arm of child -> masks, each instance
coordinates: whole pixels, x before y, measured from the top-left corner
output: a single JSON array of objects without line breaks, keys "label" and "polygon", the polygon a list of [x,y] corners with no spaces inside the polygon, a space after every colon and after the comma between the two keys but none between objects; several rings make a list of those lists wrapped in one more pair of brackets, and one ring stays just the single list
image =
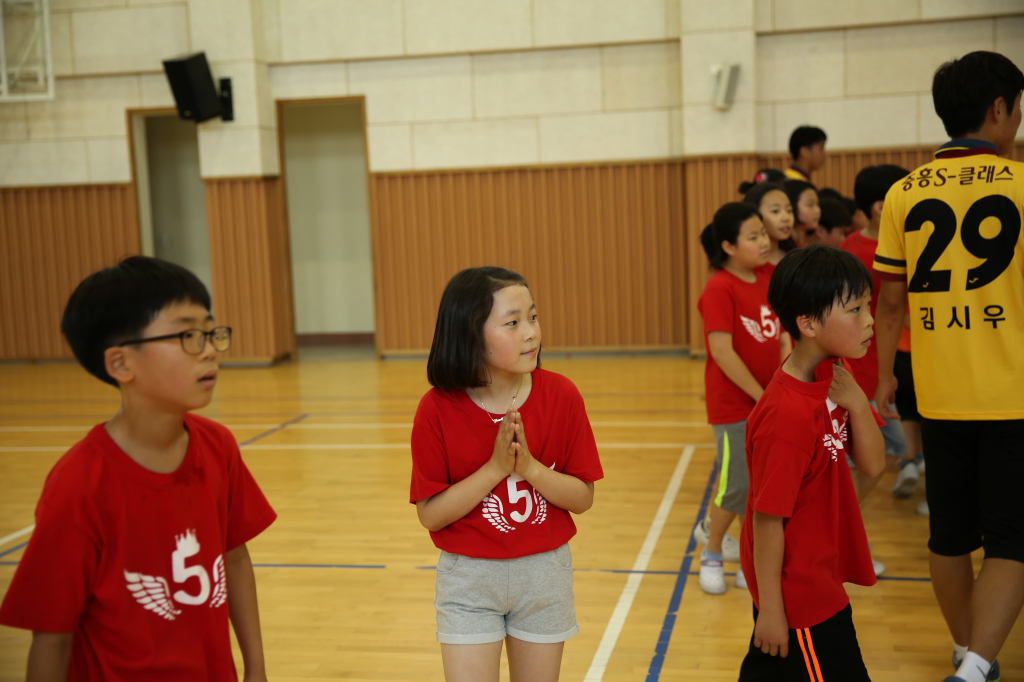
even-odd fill
[{"label": "arm of child", "polygon": [[759,400],[764,390],[736,352],[732,344],[733,334],[719,331],[708,332],[708,352],[725,375],[731,381],[756,401]]},{"label": "arm of child", "polygon": [[754,633],[754,646],[771,655],[788,656],[789,628],[785,610],[781,584],[781,572],[785,547],[783,517],[756,511],[752,514],[753,532],[754,561],[760,607]]},{"label": "arm of child", "polygon": [[516,441],[513,445],[516,452],[515,472],[528,482],[550,502],[556,506],[576,514],[581,514],[590,509],[594,499],[594,483],[584,481],[574,476],[549,469],[535,459],[529,449],[521,416],[516,409],[514,416]]},{"label": "arm of child", "polygon": [[226,560],[226,578],[228,586],[228,598],[229,614],[243,658],[245,682],[267,681],[257,599],[255,578],[252,564],[246,545],[243,544],[227,552]]},{"label": "arm of child", "polygon": [[882,280],[876,309],[875,324],[875,339],[878,354],[879,382],[874,398],[881,416],[888,419],[898,418],[898,414],[888,406],[892,402],[897,385],[893,370],[896,352],[906,314],[908,297],[908,286],[906,281]]},{"label": "arm of child", "polygon": [[833,380],[829,390],[829,398],[836,404],[848,410],[850,435],[852,449],[850,455],[859,471],[868,478],[875,478],[883,472],[885,467],[885,443],[872,409],[864,392],[858,385],[852,374],[839,364],[835,364]]},{"label": "arm of child", "polygon": [[72,633],[57,633],[33,632],[33,637],[29,652],[26,678],[26,682],[65,682],[67,678],[71,651],[72,639]]},{"label": "arm of child", "polygon": [[491,459],[473,474],[436,494],[421,500],[416,501],[417,513],[420,523],[430,531],[438,531],[469,514],[494,487],[513,472],[515,465],[515,452],[513,440],[515,425],[512,408],[506,414],[499,429]]}]

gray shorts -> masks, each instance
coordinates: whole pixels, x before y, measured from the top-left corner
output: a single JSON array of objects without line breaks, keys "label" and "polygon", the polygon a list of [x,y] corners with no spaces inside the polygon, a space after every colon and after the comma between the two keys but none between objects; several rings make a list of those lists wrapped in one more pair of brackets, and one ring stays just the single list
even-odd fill
[{"label": "gray shorts", "polygon": [[717,451],[716,459],[719,470],[718,491],[713,503],[724,510],[741,515],[745,514],[745,510],[749,486],[749,479],[745,451],[745,441],[746,421],[729,424],[718,424],[712,425]]},{"label": "gray shorts", "polygon": [[554,550],[514,559],[502,560],[479,559],[442,551],[438,561],[436,582],[437,640],[445,644],[481,644],[499,642],[507,636],[533,643],[560,643],[570,638],[579,632],[574,606],[572,557],[567,543]]}]

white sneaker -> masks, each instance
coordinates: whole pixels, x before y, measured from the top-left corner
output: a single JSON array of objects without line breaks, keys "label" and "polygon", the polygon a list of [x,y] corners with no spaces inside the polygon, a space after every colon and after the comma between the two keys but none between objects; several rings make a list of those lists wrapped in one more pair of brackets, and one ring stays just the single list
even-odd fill
[{"label": "white sneaker", "polygon": [[735,587],[742,589],[748,589],[748,586],[741,566],[737,572],[735,578]]},{"label": "white sneaker", "polygon": [[894,497],[904,499],[913,495],[919,478],[919,471],[915,460],[904,460],[899,463],[899,471],[892,488],[892,493]]},{"label": "white sneaker", "polygon": [[699,575],[699,586],[706,593],[714,595],[724,594],[727,588],[725,580],[723,562],[715,559],[704,559],[702,554]]},{"label": "white sneaker", "polygon": [[886,568],[884,564],[876,560],[872,559],[873,568],[876,576],[880,576],[885,572]]},{"label": "white sneaker", "polygon": [[930,516],[930,512],[929,507],[927,501],[919,503],[916,508],[918,514],[926,517]]},{"label": "white sneaker", "polygon": [[[724,537],[722,543],[722,548],[723,560],[732,563],[738,563],[740,560],[740,544],[738,540],[727,532]],[[708,519],[704,518],[694,529],[693,536],[697,543],[706,546],[709,539],[709,529]]]}]

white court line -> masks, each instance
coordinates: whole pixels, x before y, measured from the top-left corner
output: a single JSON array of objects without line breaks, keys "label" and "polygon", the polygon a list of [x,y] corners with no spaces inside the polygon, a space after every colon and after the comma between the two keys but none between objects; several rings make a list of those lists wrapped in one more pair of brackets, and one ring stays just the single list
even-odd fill
[{"label": "white court line", "polygon": [[695,445],[687,445],[684,449],[645,539],[617,603],[585,678],[585,682],[601,682],[611,655],[619,637],[650,560],[672,507],[695,449]]},{"label": "white court line", "polygon": [[0,547],[10,542],[30,533],[34,530],[35,526],[34,524],[27,527],[6,536],[0,539]]},{"label": "white court line", "polygon": [[[359,429],[407,429],[412,427],[412,423],[347,423],[319,424],[299,423],[290,425],[280,430],[336,430]],[[592,421],[590,425],[601,427],[705,427],[709,425],[705,422],[683,421]],[[12,426],[0,427],[0,433],[73,432],[90,431],[94,425],[83,425],[81,426]],[[234,430],[242,430],[246,429],[261,430],[280,427],[280,424],[225,424],[225,427]]]}]

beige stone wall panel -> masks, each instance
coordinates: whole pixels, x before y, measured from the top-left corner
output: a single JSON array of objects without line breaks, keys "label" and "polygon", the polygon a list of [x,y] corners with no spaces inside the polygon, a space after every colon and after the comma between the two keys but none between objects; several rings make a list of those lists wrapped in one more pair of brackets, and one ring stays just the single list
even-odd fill
[{"label": "beige stone wall panel", "polygon": [[679,41],[659,43],[604,47],[601,52],[603,102],[605,110],[620,110],[681,107],[681,66]]},{"label": "beige stone wall panel", "polygon": [[162,60],[189,52],[188,13],[184,4],[160,6],[76,12],[71,14],[72,49],[74,70],[76,74],[133,73],[162,70]]},{"label": "beige stone wall panel", "polygon": [[551,163],[606,160],[622,160],[664,158],[671,156],[669,129],[669,112],[665,110],[652,111],[604,113],[570,116],[540,117],[540,135],[541,163]]},{"label": "beige stone wall panel", "polygon": [[562,113],[595,112],[601,110],[601,54],[598,48],[564,50],[549,50],[473,56],[473,87],[475,115],[480,118],[495,118]]},{"label": "beige stone wall panel", "polygon": [[279,19],[282,60],[286,62],[303,61],[317,61],[394,56],[404,54],[402,0],[290,0],[280,7]]},{"label": "beige stone wall panel", "polygon": [[794,101],[815,98],[840,97],[844,96],[845,66],[844,36],[842,30],[758,36],[757,41],[757,98],[759,102]]},{"label": "beige stone wall panel", "polygon": [[619,0],[534,0],[534,43],[537,47],[617,43],[661,40],[667,36],[665,3],[678,0],[630,0],[626,3]]},{"label": "beige stone wall panel", "polygon": [[530,48],[532,44],[532,23],[531,0],[419,0],[405,0],[405,49],[409,55],[492,51]]},{"label": "beige stone wall panel", "polygon": [[427,122],[472,119],[470,56],[443,57],[359,62],[350,63],[348,68],[350,93],[367,96],[367,119],[369,123]]}]

